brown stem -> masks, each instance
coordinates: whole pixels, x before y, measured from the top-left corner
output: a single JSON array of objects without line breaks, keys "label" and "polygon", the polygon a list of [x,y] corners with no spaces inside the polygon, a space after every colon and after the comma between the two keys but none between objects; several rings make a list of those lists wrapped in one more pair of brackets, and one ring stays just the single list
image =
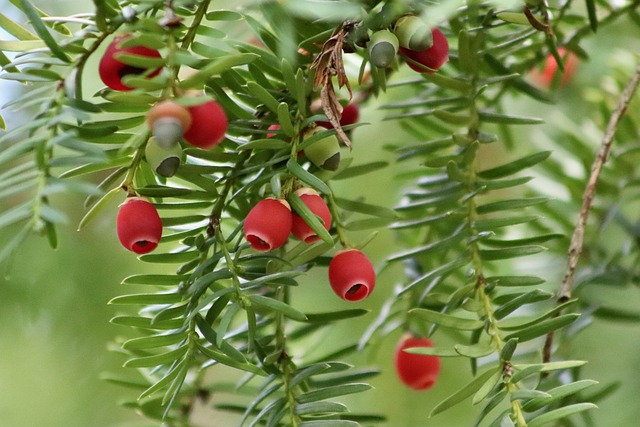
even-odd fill
[{"label": "brown stem", "polygon": [[595,196],[597,181],[603,166],[606,161],[614,139],[619,123],[624,115],[640,81],[640,63],[619,99],[616,107],[607,125],[600,149],[597,155],[591,170],[591,174],[586,188],[583,197],[582,205],[577,223],[572,237],[568,255],[568,263],[560,290],[559,297],[559,303],[566,302],[571,296],[571,292],[575,270],[582,250],[584,233],[591,205]]},{"label": "brown stem", "polygon": [[[571,298],[574,276],[579,259],[582,252],[585,229],[593,199],[595,198],[597,182],[602,169],[607,159],[619,124],[627,109],[640,82],[640,64],[639,64],[620,97],[606,128],[600,148],[592,166],[591,173],[583,197],[579,217],[572,236],[568,252],[568,261],[558,295],[557,304],[563,304]],[[549,361],[553,342],[553,334],[551,331],[547,336],[544,349],[544,362]]]}]

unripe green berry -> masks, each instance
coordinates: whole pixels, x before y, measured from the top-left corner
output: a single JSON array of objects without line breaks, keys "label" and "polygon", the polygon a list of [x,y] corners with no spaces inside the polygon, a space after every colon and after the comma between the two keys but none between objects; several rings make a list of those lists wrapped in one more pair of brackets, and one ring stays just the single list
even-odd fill
[{"label": "unripe green berry", "polygon": [[183,136],[183,128],[181,123],[178,119],[171,117],[164,117],[156,120],[152,127],[152,133],[157,144],[165,149],[169,149],[178,145]]},{"label": "unripe green berry", "polygon": [[433,41],[432,32],[430,28],[422,19],[417,16],[411,15],[406,15],[397,20],[394,27],[394,34],[397,36],[400,46],[404,48],[416,51],[422,51],[429,48],[433,45]]},{"label": "unripe green berry", "polygon": [[179,143],[183,136],[184,132],[190,128],[192,122],[192,118],[188,110],[175,102],[171,100],[164,100],[154,105],[147,114],[147,123],[157,143],[162,147],[168,149]]},{"label": "unripe green berry", "polygon": [[[319,168],[334,171],[338,169],[340,162],[340,148],[338,140],[335,135],[329,135],[317,141],[316,141],[304,149],[304,153],[311,162]],[[313,129],[305,133],[304,139],[307,139],[320,132],[324,132],[326,130],[322,128],[313,128]]]},{"label": "unripe green berry", "polygon": [[388,67],[393,61],[397,53],[399,45],[398,38],[391,32],[387,30],[381,30],[372,34],[372,35],[368,44],[369,55],[372,63],[377,67],[384,68]]},{"label": "unripe green berry", "polygon": [[164,177],[172,177],[176,172],[181,163],[182,155],[182,149],[179,143],[167,148],[159,144],[153,137],[147,144],[145,148],[145,156],[148,163],[157,174]]}]

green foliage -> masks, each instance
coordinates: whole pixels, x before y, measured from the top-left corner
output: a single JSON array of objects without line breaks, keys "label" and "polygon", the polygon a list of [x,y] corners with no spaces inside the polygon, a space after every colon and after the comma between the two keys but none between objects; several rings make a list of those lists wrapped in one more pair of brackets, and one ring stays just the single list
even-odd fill
[{"label": "green foliage", "polygon": [[[30,24],[28,28],[0,14],[0,25],[13,39],[0,41],[2,78],[24,83],[33,89],[6,106],[30,113],[33,119],[0,137],[0,200],[19,199],[0,214],[0,226],[17,230],[0,252],[0,260],[6,260],[32,231],[46,236],[52,248],[57,246],[56,227],[68,222],[67,215],[50,203],[54,194],[75,193],[87,197],[79,230],[106,212],[114,199],[129,193],[149,198],[160,212],[165,230],[157,252],[140,256],[141,261],[154,265],[158,272],[129,276],[121,283],[146,288],[113,298],[110,303],[121,311],[110,322],[130,327],[132,335],[118,344],[131,376],[109,376],[109,380],[137,391],[124,405],[166,425],[190,425],[193,409],[199,398],[238,415],[239,425],[350,426],[385,422],[384,414],[351,412],[343,396],[367,392],[378,369],[354,366],[349,358],[397,331],[438,338],[444,333],[454,338],[454,345],[407,350],[414,353],[470,360],[469,382],[432,409],[432,417],[470,399],[478,414],[476,425],[538,426],[562,420],[575,426],[580,413],[588,426],[588,411],[614,387],[607,384],[601,393],[584,394],[598,382],[580,376],[583,362],[557,350],[551,339],[569,348],[572,337],[594,317],[638,321],[640,314],[580,294],[591,283],[637,284],[637,226],[633,217],[637,186],[637,128],[632,119],[623,119],[615,139],[619,147],[601,178],[602,197],[592,210],[598,226],[590,230],[586,267],[577,274],[575,298],[554,298],[557,286],[548,287],[529,259],[565,259],[567,238],[575,229],[571,212],[578,212],[598,139],[566,117],[552,117],[557,133],[544,142],[522,141],[524,130],[544,120],[510,111],[514,101],[554,104],[554,91],[537,86],[525,75],[550,55],[561,61],[559,46],[586,57],[582,39],[627,13],[636,15],[637,1],[615,9],[604,2],[586,1],[584,9],[567,2],[552,7],[543,2],[419,2],[337,1],[257,2],[248,8],[218,11],[212,1],[96,1],[93,15],[52,19],[27,0],[12,2]],[[346,143],[357,125],[323,131],[303,141],[303,133],[317,121],[333,118],[333,86],[352,86],[353,99],[363,104],[390,96],[379,108],[414,140],[386,147],[410,180],[396,208],[340,195],[332,182],[390,170],[392,159],[358,162],[344,147],[338,171],[322,170],[297,153],[330,135]],[[363,248],[384,228],[393,228],[402,249],[388,254],[381,270],[401,265],[405,273],[363,336],[317,354],[304,351],[309,342],[325,339],[331,328],[349,328],[347,321],[369,314],[364,308],[302,310],[291,295],[315,270],[325,267],[336,246]],[[217,100],[230,118],[225,140],[211,151],[184,144],[186,160],[172,179],[156,176],[143,155],[150,136],[144,115],[155,102],[170,98],[187,107],[199,103],[191,89]],[[402,80],[401,58],[384,71],[371,66],[365,47],[369,32],[387,28],[404,13],[416,13],[444,32],[451,46],[449,64],[435,73]],[[259,200],[269,196],[285,198],[321,239],[310,246],[298,241],[270,253],[252,251],[242,233],[244,217]],[[131,67],[165,66],[158,76],[126,76],[123,81],[134,90],[119,92],[104,88],[89,96],[84,88],[93,73],[88,59],[98,57],[114,34],[133,33],[127,43],[161,50],[161,60],[125,54],[117,58]],[[300,186],[311,186],[325,197],[334,217],[329,231],[293,191]],[[627,70],[620,64],[611,80],[612,93],[591,93],[601,115],[596,122],[604,128]],[[561,201],[537,186],[534,176],[555,181],[568,195]],[[597,237],[612,230],[623,244],[613,249]],[[231,386],[208,373],[222,367],[237,381]],[[211,398],[225,387],[238,398],[229,403]],[[552,154],[550,147],[572,157],[578,170],[569,172],[563,157]],[[336,59],[352,60],[342,70]],[[640,112],[637,100],[627,107]]]}]

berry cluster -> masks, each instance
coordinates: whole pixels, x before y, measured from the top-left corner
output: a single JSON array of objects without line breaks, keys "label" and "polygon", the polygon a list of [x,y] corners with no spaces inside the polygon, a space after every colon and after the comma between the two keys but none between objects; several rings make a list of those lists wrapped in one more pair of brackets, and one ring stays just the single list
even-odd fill
[{"label": "berry cluster", "polygon": [[413,15],[406,15],[397,19],[391,29],[384,29],[376,31],[372,34],[367,45],[371,63],[380,68],[386,68],[390,66],[398,53],[404,58],[410,68],[419,73],[433,73],[448,61],[448,55],[449,49],[448,42],[442,31],[437,28],[430,28],[420,17]]},{"label": "berry cluster", "polygon": [[[145,146],[145,159],[158,176],[169,177],[174,175],[181,164],[183,155],[180,141],[184,140],[187,144],[204,149],[210,149],[221,143],[227,129],[227,117],[221,106],[214,100],[202,96],[195,102],[191,99],[188,106],[184,107],[174,100],[163,100],[154,105],[147,113],[146,121],[152,136]],[[125,248],[139,254],[152,252],[157,246],[162,234],[162,222],[155,207],[148,201],[129,193],[133,195],[121,205],[117,218],[117,233],[120,241]],[[142,46],[131,46],[126,43],[132,40],[132,34],[124,34],[114,38],[107,48],[99,64],[99,75],[104,84],[112,90],[121,91],[129,91],[135,89],[123,81],[126,77],[138,75],[151,78],[161,73],[163,68],[147,69],[130,66],[120,60],[120,55],[127,54],[151,59],[162,58],[158,51]]]},{"label": "berry cluster", "polygon": [[[227,129],[227,115],[217,102],[204,96],[185,94],[186,96],[159,101],[148,111],[146,120],[150,135],[144,149],[146,161],[158,175],[165,178],[174,176],[183,161],[182,142],[203,149],[211,149],[221,143]],[[251,248],[260,252],[268,252],[284,246],[291,235],[308,245],[321,240],[317,233],[319,223],[328,232],[332,225],[332,212],[322,196],[311,188],[303,187],[283,196],[264,198],[254,205],[244,219],[243,230],[245,238]],[[411,68],[421,73],[432,73],[448,61],[448,43],[440,29],[430,29],[419,17],[408,15],[398,19],[391,30],[381,30],[373,33],[368,44],[370,59],[375,66],[388,67],[399,52]],[[162,237],[162,221],[153,203],[137,196],[132,188],[126,188],[130,195],[120,207],[117,217],[117,236],[125,248],[138,254],[145,254],[155,250]],[[136,84],[131,75],[151,79],[162,72],[162,67],[137,68],[126,64],[122,55],[131,55],[152,59],[163,58],[158,51],[136,44],[130,33],[116,37],[108,47],[99,65],[99,75],[106,86],[115,91],[134,91]],[[363,300],[374,290],[376,274],[371,261],[362,251],[345,245],[346,249],[336,251],[328,266],[328,280],[331,288],[341,299],[352,302]],[[396,372],[401,381],[413,389],[422,390],[432,387],[439,373],[440,366],[438,357],[409,353],[404,349],[432,346],[429,340],[406,335],[398,344],[395,354]],[[319,169],[334,171],[340,166],[340,143],[329,121],[319,121],[302,132],[300,141],[305,147],[298,153]],[[341,127],[357,123],[360,111],[356,102],[343,106],[339,122]],[[297,197],[318,221],[314,227],[308,223],[309,217],[293,211],[287,197]],[[268,127],[267,138],[272,138],[280,132],[280,125],[275,124]]]},{"label": "berry cluster", "polygon": [[[146,160],[155,172],[162,177],[170,177],[175,174],[182,161],[181,139],[193,146],[205,149],[213,148],[223,140],[227,127],[227,118],[225,112],[216,101],[207,98],[203,102],[185,107],[173,100],[164,100],[153,106],[147,114],[147,123],[152,136],[145,149]],[[298,215],[292,212],[289,204],[285,199],[266,198],[254,206],[245,218],[244,227],[245,236],[251,247],[258,251],[271,251],[284,245],[291,234],[308,244],[320,240],[314,230]],[[153,204],[139,197],[131,196],[121,205],[117,218],[117,233],[120,241],[125,248],[139,254],[149,253],[157,247],[162,235],[162,222]],[[358,249],[339,250],[329,265],[329,281],[336,294],[347,301],[357,301],[369,296],[375,284],[375,272],[369,259]],[[161,58],[159,52],[142,46],[127,46],[123,43],[129,39],[130,35],[117,36],[108,47],[100,63],[100,76],[105,84],[113,90],[126,91],[134,89],[124,83],[123,79],[130,75],[143,75],[151,78],[160,73],[162,69],[148,70],[129,66],[117,59],[120,54],[129,54],[152,58]],[[340,159],[340,145],[334,134],[320,138],[305,149],[303,154],[317,167],[329,170],[337,170]],[[310,188],[300,188],[294,193],[321,222],[325,229],[329,231],[331,224],[331,213],[326,203],[318,193]],[[356,123],[359,117],[359,109],[356,103],[346,105],[339,123],[343,126]],[[321,121],[305,133],[303,140],[334,127],[328,122]],[[280,125],[271,125],[268,130],[278,130]],[[275,133],[269,133],[266,137],[273,137]]]},{"label": "berry cluster", "polygon": [[[201,148],[213,148],[221,142],[227,127],[227,118],[222,108],[213,100],[207,100],[203,103],[185,108],[173,101],[166,100],[160,102],[150,109],[147,115],[147,123],[153,136],[145,147],[145,158],[154,171],[162,177],[170,177],[174,175],[182,162],[182,149],[179,141],[183,139],[189,144]],[[157,245],[162,233],[162,225],[155,207],[149,202],[137,197],[131,197],[121,206],[117,219],[117,232],[124,247],[139,254],[151,252]],[[160,224],[150,229],[149,223]]]},{"label": "berry cluster", "polygon": [[[319,240],[318,235],[301,216],[291,211],[289,203],[285,199],[267,198],[257,203],[250,211],[245,219],[243,230],[246,238],[252,248],[258,251],[265,252],[276,249],[284,245],[291,234],[305,243],[310,244]],[[348,301],[358,301],[367,297],[373,290],[376,278],[374,269],[369,259],[360,251],[356,249],[345,249],[336,253],[330,263],[328,272],[330,285],[334,292],[341,298]],[[300,188],[293,193],[302,200],[308,209],[322,221],[322,225],[326,230],[330,230],[332,218],[330,210],[323,198],[314,190],[310,188]]]}]

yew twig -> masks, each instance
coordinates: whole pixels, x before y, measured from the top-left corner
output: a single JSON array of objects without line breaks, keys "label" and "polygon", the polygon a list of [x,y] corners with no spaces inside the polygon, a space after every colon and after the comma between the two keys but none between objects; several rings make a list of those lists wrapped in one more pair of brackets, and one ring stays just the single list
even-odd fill
[{"label": "yew twig", "polygon": [[[584,192],[580,212],[571,240],[568,252],[568,259],[564,276],[558,294],[557,304],[562,304],[571,299],[575,272],[583,247],[585,230],[591,207],[596,194],[596,188],[599,176],[611,149],[618,126],[628,107],[640,82],[640,63],[635,71],[621,95],[605,130],[601,145],[593,164],[587,185]],[[549,362],[553,343],[553,331],[547,335],[543,353],[544,362]]]}]

